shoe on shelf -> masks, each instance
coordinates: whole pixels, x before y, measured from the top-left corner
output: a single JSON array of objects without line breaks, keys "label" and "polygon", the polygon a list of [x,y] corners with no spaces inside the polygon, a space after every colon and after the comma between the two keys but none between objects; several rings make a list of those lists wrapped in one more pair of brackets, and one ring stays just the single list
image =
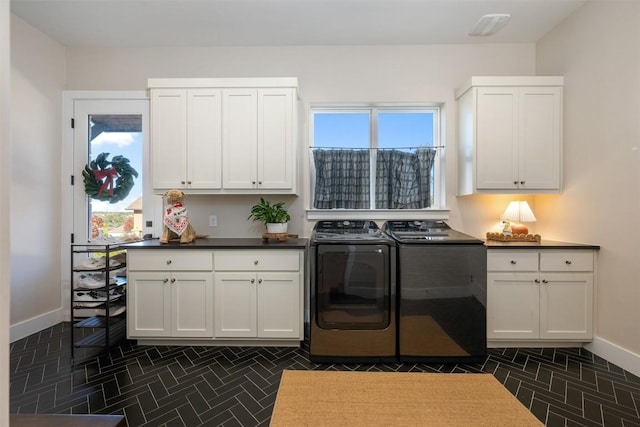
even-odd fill
[{"label": "shoe on shelf", "polygon": [[97,307],[107,301],[107,296],[106,292],[102,291],[74,291],[74,307]]},{"label": "shoe on shelf", "polygon": [[[106,286],[105,277],[103,274],[81,274],[77,279],[75,288],[94,289],[104,288]],[[109,285],[116,284],[115,280],[110,278]]]},{"label": "shoe on shelf", "polygon": [[[109,317],[112,317],[117,316],[125,312],[126,310],[126,306],[124,305],[115,305],[109,307]],[[101,316],[106,316],[106,309],[104,308],[99,308],[95,310],[96,315]]]},{"label": "shoe on shelf", "polygon": [[[121,265],[121,263],[117,260],[111,257],[109,259],[109,267],[117,267]],[[99,259],[103,266],[103,267],[106,266],[106,257],[102,257]]]},{"label": "shoe on shelf", "polygon": [[114,237],[106,236],[101,236],[99,237],[91,240],[91,244],[94,245],[112,245],[121,244],[123,241]]},{"label": "shoe on shelf", "polygon": [[109,272],[110,277],[116,277],[120,276],[122,277],[126,277],[126,267],[123,267]]},{"label": "shoe on shelf", "polygon": [[121,252],[114,255],[109,258],[112,259],[120,263],[121,264],[125,264],[126,262],[126,253],[122,252]]},{"label": "shoe on shelf", "polygon": [[127,284],[127,277],[125,276],[116,276],[111,278],[110,282],[120,287]]},{"label": "shoe on shelf", "polygon": [[[79,265],[74,267],[74,269],[79,270],[85,270],[87,271],[104,269],[106,266],[106,257],[96,258],[90,257],[85,260]],[[118,261],[113,259],[109,259],[109,267],[116,267],[122,265]]]},{"label": "shoe on shelf", "polygon": [[118,300],[124,296],[124,293],[112,288],[108,293],[105,291],[90,290],[92,291],[74,291],[74,307],[79,307],[83,308],[88,307],[97,307],[102,305],[108,300],[107,295],[109,295],[109,301],[113,302]]},{"label": "shoe on shelf", "polygon": [[97,270],[103,268],[104,268],[104,263],[101,263],[99,259],[90,257],[85,259],[82,263],[74,267],[74,269],[79,270]]}]

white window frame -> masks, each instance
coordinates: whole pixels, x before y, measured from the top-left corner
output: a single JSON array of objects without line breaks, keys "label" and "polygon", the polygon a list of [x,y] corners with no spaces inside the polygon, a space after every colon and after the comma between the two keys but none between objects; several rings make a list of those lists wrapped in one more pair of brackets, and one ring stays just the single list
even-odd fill
[{"label": "white window frame", "polygon": [[[442,103],[417,103],[387,104],[373,103],[371,104],[311,104],[309,110],[309,132],[308,137],[309,145],[308,149],[309,157],[309,193],[308,208],[306,212],[307,220],[344,219],[368,219],[380,221],[398,219],[448,219],[450,211],[446,208],[445,177],[446,148],[442,130],[444,128]],[[377,113],[394,112],[399,113],[426,110],[434,110],[434,146],[438,147],[436,161],[434,165],[434,202],[432,207],[419,209],[317,209],[313,207],[315,184],[315,170],[311,153],[314,140],[314,114],[319,113],[370,113],[370,148],[376,148],[378,140],[377,135]],[[370,186],[370,192],[374,192],[373,186]],[[376,195],[371,193],[372,198]]]}]

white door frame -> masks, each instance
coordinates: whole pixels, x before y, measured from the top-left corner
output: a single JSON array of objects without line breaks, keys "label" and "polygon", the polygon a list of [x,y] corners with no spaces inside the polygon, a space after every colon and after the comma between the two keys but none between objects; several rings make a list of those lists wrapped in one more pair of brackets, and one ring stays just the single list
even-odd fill
[{"label": "white door frame", "polygon": [[[79,171],[74,171],[74,160],[75,156],[74,143],[74,130],[71,126],[71,121],[74,117],[74,102],[78,100],[93,100],[97,101],[112,100],[140,100],[148,102],[149,98],[147,91],[64,91],[63,96],[61,167],[62,173],[60,184],[62,189],[61,193],[62,197],[61,252],[61,267],[62,305],[65,319],[70,320],[70,293],[71,289],[70,264],[70,237],[74,230],[74,186],[71,186],[71,176],[75,175],[75,186],[84,185]],[[148,156],[143,154],[143,171],[142,175],[143,195],[143,212],[145,212],[145,199],[151,201]],[[143,123],[143,153],[149,153],[149,116],[147,110],[147,116]]]}]

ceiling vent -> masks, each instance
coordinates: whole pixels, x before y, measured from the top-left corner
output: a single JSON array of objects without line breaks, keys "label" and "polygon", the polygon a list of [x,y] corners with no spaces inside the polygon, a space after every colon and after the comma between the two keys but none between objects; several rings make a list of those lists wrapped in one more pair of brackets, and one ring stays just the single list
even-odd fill
[{"label": "ceiling vent", "polygon": [[468,36],[479,37],[489,36],[494,34],[501,30],[509,21],[512,15],[506,14],[488,14],[483,16],[482,16],[470,31]]}]

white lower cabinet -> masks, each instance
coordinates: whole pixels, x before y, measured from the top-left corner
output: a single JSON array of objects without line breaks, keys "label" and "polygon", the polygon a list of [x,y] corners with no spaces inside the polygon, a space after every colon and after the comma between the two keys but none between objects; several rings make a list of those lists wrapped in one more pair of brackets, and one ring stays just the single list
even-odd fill
[{"label": "white lower cabinet", "polygon": [[213,286],[212,255],[211,251],[132,250],[128,252],[129,276],[130,284],[127,294],[129,307],[128,314],[128,337],[133,339],[140,338],[171,338],[176,337],[213,338]]},{"label": "white lower cabinet", "polygon": [[218,251],[214,252],[215,324],[215,338],[229,338],[302,339],[302,293],[301,289],[303,274],[302,266],[303,258],[302,251],[271,250],[267,251]]},{"label": "white lower cabinet", "polygon": [[487,268],[488,272],[487,281],[487,338],[489,342],[519,341],[557,341],[590,341],[593,337],[593,277],[594,251],[590,249],[578,250],[518,250],[488,249]]},{"label": "white lower cabinet", "polygon": [[128,338],[137,340],[143,344],[162,343],[168,345],[266,345],[299,346],[303,336],[303,309],[304,249],[253,250],[157,249],[128,249],[129,282],[127,296],[127,317]]}]

